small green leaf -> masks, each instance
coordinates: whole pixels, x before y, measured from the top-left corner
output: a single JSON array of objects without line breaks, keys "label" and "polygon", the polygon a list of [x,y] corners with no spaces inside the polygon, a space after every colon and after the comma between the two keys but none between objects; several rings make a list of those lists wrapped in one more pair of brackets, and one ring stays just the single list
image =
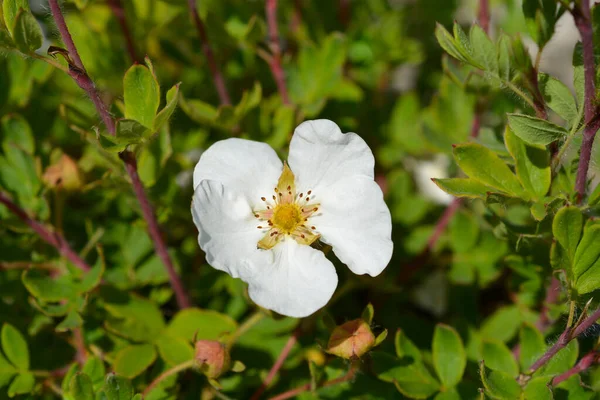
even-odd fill
[{"label": "small green leaf", "polygon": [[29,352],[26,340],[18,330],[8,323],[4,323],[1,333],[1,342],[3,351],[9,361],[21,371],[25,371],[29,369]]},{"label": "small green leaf", "polygon": [[515,168],[518,179],[526,190],[536,199],[543,198],[549,190],[551,182],[551,178],[550,157],[548,152],[544,147],[531,145],[527,144],[513,133],[508,125],[505,131],[505,143],[507,148],[515,161]]},{"label": "small green leaf", "polygon": [[74,329],[74,328],[81,327],[83,323],[83,320],[80,314],[75,310],[70,310],[65,318],[61,323],[56,326],[55,330],[58,332],[63,332]]},{"label": "small green leaf", "polygon": [[511,376],[503,372],[490,370],[486,368],[483,362],[480,363],[480,377],[481,379],[487,394],[494,399],[509,400],[515,400],[520,398],[521,389],[514,376]]},{"label": "small green leaf", "polygon": [[547,145],[557,140],[565,139],[568,133],[565,129],[548,121],[527,115],[517,114],[508,114],[508,122],[514,134],[530,145]]},{"label": "small green leaf", "polygon": [[149,366],[153,364],[156,358],[156,352],[154,346],[149,344],[144,344],[140,345],[132,345],[124,348],[117,353],[114,360],[113,365],[114,372],[126,378],[132,379],[144,372]]},{"label": "small green leaf", "polygon": [[520,343],[519,361],[522,371],[527,372],[533,363],[538,360],[541,355],[545,352],[546,344],[542,335],[533,325],[526,323],[521,327],[519,334],[519,345]]},{"label": "small green leaf", "polygon": [[86,374],[82,373],[76,373],[72,378],[69,385],[71,394],[75,400],[94,400],[94,394],[92,382],[90,378]]},{"label": "small green leaf", "polygon": [[12,398],[16,395],[23,394],[31,393],[34,387],[35,383],[35,376],[31,373],[28,372],[20,374],[15,378],[11,384],[8,389],[8,396]]},{"label": "small green leaf", "polygon": [[517,332],[521,323],[521,318],[519,309],[515,306],[506,306],[500,308],[484,321],[481,327],[481,334],[483,338],[499,340],[500,341],[505,342],[511,339]]},{"label": "small green leaf", "polygon": [[510,45],[511,47],[510,39],[507,35],[501,34],[497,42],[496,47],[496,51],[498,55],[498,74],[500,78],[505,81],[510,81],[511,72],[510,59]]},{"label": "small green leaf", "polygon": [[459,60],[467,62],[467,61],[457,46],[454,37],[440,24],[436,22],[435,35],[441,47],[451,56]]},{"label": "small green leaf", "polygon": [[371,303],[369,303],[365,308],[362,313],[361,317],[366,323],[370,325],[372,322],[374,314],[374,309]]},{"label": "small green leaf", "polygon": [[474,247],[479,236],[479,223],[473,215],[459,210],[452,219],[449,226],[450,238],[450,245],[455,252],[463,253]]},{"label": "small green leaf", "polygon": [[28,54],[36,50],[42,46],[42,33],[39,24],[30,12],[26,10],[20,10],[17,15],[14,28],[13,35],[14,41],[18,49],[23,53]]},{"label": "small green leaf", "polygon": [[20,9],[26,10],[30,10],[29,4],[29,0],[3,0],[2,5],[2,13],[4,17],[4,22],[10,33],[14,37],[14,28],[16,23],[17,15]]},{"label": "small green leaf", "polygon": [[29,154],[33,154],[35,150],[35,141],[29,124],[25,118],[18,114],[7,114],[1,118],[2,136],[2,142],[11,142],[18,147],[24,150]]},{"label": "small green leaf", "polygon": [[176,108],[179,96],[179,88],[180,84],[178,83],[168,90],[166,97],[166,104],[164,108],[157,114],[154,120],[153,127],[154,132],[159,131],[162,126],[166,124]]},{"label": "small green leaf", "polygon": [[462,400],[462,399],[459,393],[456,389],[457,388],[453,388],[447,391],[441,392],[440,392],[435,396],[434,400]]},{"label": "small green leaf", "polygon": [[600,288],[600,225],[595,225],[585,230],[581,241],[577,247],[574,257],[573,264],[573,275],[575,279],[575,287],[579,294],[585,294]]},{"label": "small green leaf", "polygon": [[155,343],[157,346],[161,358],[171,365],[181,364],[192,359],[194,356],[194,350],[187,340],[169,335],[161,335]]},{"label": "small green leaf", "polygon": [[546,377],[538,377],[530,380],[527,384],[524,389],[525,400],[553,400],[554,398],[552,392],[549,385],[550,383],[550,379]]},{"label": "small green leaf", "polygon": [[231,371],[236,373],[243,372],[245,369],[246,368],[244,364],[241,362],[237,360],[235,362],[234,360],[232,367],[231,366]]},{"label": "small green leaf", "polygon": [[473,143],[455,145],[453,152],[456,162],[469,177],[506,193],[519,197],[524,194],[521,186],[515,175],[511,171],[505,163],[491,150],[479,144]]},{"label": "small green leaf", "polygon": [[583,224],[583,215],[579,209],[579,208],[572,206],[567,206],[560,209],[556,214],[553,221],[552,228],[553,235],[561,246],[566,250],[570,260],[573,260],[582,232]]},{"label": "small green leaf", "polygon": [[13,376],[17,373],[17,369],[6,360],[0,351],[0,388],[1,388],[9,383]]},{"label": "small green leaf", "polygon": [[427,398],[439,390],[439,384],[431,375],[421,361],[408,356],[398,359],[386,353],[376,351],[371,353],[373,361],[373,367],[375,375],[381,380],[385,382],[393,382],[402,394],[411,398],[422,399]]},{"label": "small green leaf", "polygon": [[160,101],[160,90],[158,82],[150,70],[146,66],[140,65],[133,65],[126,73],[123,81],[125,108],[125,118],[135,120],[146,127],[152,130]]},{"label": "small green leaf", "polygon": [[505,344],[499,341],[486,339],[482,343],[482,353],[485,364],[491,370],[504,372],[510,376],[516,377],[519,372],[518,366],[510,350]]},{"label": "small green leaf", "polygon": [[237,328],[237,323],[228,316],[211,310],[202,310],[195,308],[189,308],[179,312],[171,321],[167,330],[171,335],[191,341],[195,336],[199,340],[215,340],[220,339],[222,335],[233,333]]},{"label": "small green leaf", "polygon": [[441,324],[437,324],[435,329],[432,346],[433,348],[433,361],[435,369],[444,387],[449,388],[453,387],[460,382],[466,366],[466,355],[462,341],[459,335],[452,327]]},{"label": "small green leaf", "polygon": [[95,388],[99,388],[103,383],[106,371],[103,361],[98,357],[88,357],[87,361],[86,361],[81,370],[81,372],[87,375],[91,380]]},{"label": "small green leaf", "polygon": [[496,49],[493,43],[483,29],[475,23],[470,30],[470,43],[473,50],[472,55],[476,62],[484,67],[484,70],[488,71],[496,75],[498,74],[498,54],[496,53]]},{"label": "small green leaf", "polygon": [[412,358],[416,360],[421,361],[422,357],[420,352],[418,348],[414,344],[406,335],[402,330],[398,329],[396,333],[394,343],[397,357],[401,359],[407,357]]},{"label": "small green leaf", "polygon": [[133,388],[129,380],[128,380],[113,373],[109,373],[105,379],[104,390],[107,400],[131,400],[134,394]]},{"label": "small green leaf", "polygon": [[75,287],[68,281],[64,279],[54,279],[39,270],[33,269],[23,271],[22,278],[22,282],[31,295],[45,302],[57,302],[63,300],[74,298],[76,294]]},{"label": "small green leaf", "polygon": [[569,88],[560,81],[546,74],[539,74],[538,80],[540,90],[548,106],[567,122],[570,124],[578,118],[578,111],[574,97]]},{"label": "small green leaf", "polygon": [[533,376],[554,376],[565,372],[574,366],[577,361],[579,352],[579,342],[576,340],[572,340],[562,349],[545,365],[536,372]]},{"label": "small green leaf", "polygon": [[490,191],[495,191],[492,187],[487,186],[477,180],[469,178],[451,178],[447,179],[433,179],[434,183],[444,191],[450,194],[458,197],[477,198],[485,199]]}]

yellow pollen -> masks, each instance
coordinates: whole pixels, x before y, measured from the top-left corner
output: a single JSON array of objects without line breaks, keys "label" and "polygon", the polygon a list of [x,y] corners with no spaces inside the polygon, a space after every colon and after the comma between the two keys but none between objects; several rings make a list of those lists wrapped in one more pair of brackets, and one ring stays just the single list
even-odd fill
[{"label": "yellow pollen", "polygon": [[295,230],[297,226],[301,224],[304,219],[301,214],[299,207],[295,204],[279,204],[275,209],[273,214],[272,221],[273,225],[279,228],[283,231],[288,234]]}]

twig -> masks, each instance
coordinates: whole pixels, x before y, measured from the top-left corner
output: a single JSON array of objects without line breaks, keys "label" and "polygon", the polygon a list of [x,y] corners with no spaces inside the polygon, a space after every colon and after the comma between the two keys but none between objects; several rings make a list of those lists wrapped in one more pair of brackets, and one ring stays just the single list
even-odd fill
[{"label": "twig", "polygon": [[455,198],[447,207],[442,215],[438,220],[434,229],[434,231],[427,241],[427,250],[432,251],[435,245],[442,234],[446,229],[447,226],[456,212],[460,207],[462,203],[462,198]]},{"label": "twig", "polygon": [[168,370],[164,372],[154,379],[144,390],[142,394],[144,398],[162,381],[170,376],[191,368],[194,366],[195,360],[193,359],[180,364],[179,364]]},{"label": "twig", "polygon": [[596,132],[600,127],[600,118],[596,112],[595,69],[593,35],[593,30],[590,12],[590,5],[588,0],[579,2],[575,2],[575,8],[571,11],[582,39],[583,51],[584,75],[584,118],[585,124],[575,187],[578,203],[582,200],[585,193],[587,177],[593,144]]},{"label": "twig", "polygon": [[221,105],[230,105],[231,101],[222,75],[219,69],[213,52],[209,42],[205,27],[198,13],[196,2],[196,0],[188,0],[188,6],[200,40],[202,50],[206,58],[212,75],[213,81],[220,99]]},{"label": "twig", "polygon": [[276,361],[269,372],[267,376],[261,385],[253,395],[250,400],[258,400],[272,381],[279,370],[282,366],[285,360],[294,346],[297,342],[300,331],[296,329],[282,349]]},{"label": "twig", "polygon": [[279,91],[283,104],[289,105],[290,103],[281,61],[281,48],[279,39],[277,19],[277,0],[266,0],[266,13],[269,36],[269,45],[272,55],[269,62],[269,65]]},{"label": "twig", "polygon": [[[182,284],[174,269],[164,241],[160,233],[157,221],[137,171],[137,164],[134,154],[129,151],[125,151],[119,155],[125,164],[125,168],[132,182],[133,188],[141,208],[143,216],[148,226],[150,236],[153,241],[156,251],[163,262],[168,273],[171,285],[176,296],[177,301],[180,308],[190,307],[190,303]],[[109,113],[106,104],[101,100],[91,79],[87,74],[72,39],[59,6],[56,0],[49,0],[50,7],[63,41],[70,53],[66,55],[60,52],[69,61],[69,73],[79,85],[92,99],[108,130],[112,135],[116,135],[115,122]]]},{"label": "twig", "polygon": [[142,61],[138,58],[133,41],[133,38],[125,17],[125,13],[121,0],[108,0],[108,4],[112,11],[118,21],[125,39],[127,50],[130,58],[132,62],[139,62]]},{"label": "twig", "polygon": [[[332,386],[352,380],[355,377],[357,370],[356,366],[353,364],[350,368],[348,372],[343,376],[323,383],[320,387],[327,387]],[[298,395],[311,389],[311,384],[307,383],[299,387],[283,393],[269,399],[270,400],[284,400]]]},{"label": "twig", "polygon": [[555,386],[568,379],[572,376],[581,372],[582,372],[594,364],[598,362],[598,358],[600,354],[596,350],[592,350],[583,357],[575,366],[563,373],[553,378],[552,385]]},{"label": "twig", "polygon": [[4,192],[0,191],[0,203],[4,205],[14,214],[37,233],[45,242],[56,248],[59,253],[70,261],[74,265],[83,271],[89,271],[91,268],[69,245],[63,236],[55,232],[52,232],[39,222],[33,219],[21,208],[10,199]]},{"label": "twig", "polygon": [[487,0],[480,0],[479,3],[478,21],[482,29],[487,33],[489,33],[490,20],[490,16],[489,1]]},{"label": "twig", "polygon": [[157,254],[164,264],[168,274],[171,286],[175,294],[179,308],[189,308],[191,304],[181,281],[175,270],[167,249],[165,242],[162,237],[154,212],[146,194],[138,173],[137,162],[133,153],[129,151],[125,151],[119,154],[125,165],[126,170],[131,179],[132,183],[133,189],[138,199],[143,216],[147,223],[149,234],[153,241],[154,247]]},{"label": "twig", "polygon": [[582,321],[575,329],[567,328],[560,336],[557,342],[546,351],[531,367],[528,373],[532,374],[549,361],[554,355],[568,344],[572,340],[576,338],[583,333],[600,318],[600,308]]},{"label": "twig", "polygon": [[82,330],[81,326],[73,329],[73,344],[76,350],[76,359],[82,366],[86,362],[87,358],[87,353],[83,336]]}]

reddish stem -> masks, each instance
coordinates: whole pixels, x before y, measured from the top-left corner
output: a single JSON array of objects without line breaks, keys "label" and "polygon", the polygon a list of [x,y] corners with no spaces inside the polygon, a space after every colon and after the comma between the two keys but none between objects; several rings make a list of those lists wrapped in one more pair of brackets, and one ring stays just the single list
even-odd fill
[{"label": "reddish stem", "polygon": [[282,67],[281,58],[281,50],[278,31],[277,16],[277,0],[266,0],[266,12],[269,37],[269,45],[271,50],[272,56],[269,61],[269,65],[279,91],[283,104],[287,105],[291,104],[289,98],[285,80],[284,72]]},{"label": "reddish stem", "polygon": [[212,75],[213,81],[220,99],[221,105],[230,105],[231,101],[222,75],[219,69],[213,52],[209,42],[205,27],[198,13],[196,2],[196,0],[188,0],[188,6],[200,40],[202,50],[206,58]]},{"label": "reddish stem", "polygon": [[141,62],[137,55],[134,44],[132,35],[126,20],[123,6],[120,0],[108,0],[108,3],[120,26],[125,40],[128,53],[130,58],[132,62]]},{"label": "reddish stem", "polygon": [[572,376],[579,373],[584,371],[598,361],[599,354],[597,350],[592,350],[583,357],[575,366],[563,373],[555,377],[552,381],[552,385],[555,386],[568,379]]},{"label": "reddish stem", "polygon": [[287,357],[294,346],[297,343],[299,332],[298,328],[290,337],[287,342],[282,349],[277,359],[269,372],[267,376],[261,385],[253,395],[250,400],[258,400],[264,392],[268,386],[273,380],[275,376],[282,366]]},{"label": "reddish stem", "polygon": [[480,0],[479,5],[478,20],[481,27],[486,33],[489,33],[490,20],[490,16],[489,1],[487,0]]},{"label": "reddish stem", "polygon": [[[270,400],[284,400],[298,395],[311,389],[310,383],[308,383],[286,392],[280,394],[276,396],[269,399]],[[323,383],[320,387],[327,387],[332,386],[352,380],[355,377],[357,370],[354,365],[353,365],[345,375],[341,377]]]},{"label": "reddish stem", "polygon": [[173,266],[166,244],[162,237],[154,212],[146,194],[138,173],[137,162],[133,153],[129,151],[125,151],[119,154],[125,165],[125,169],[130,177],[135,194],[138,199],[143,216],[147,223],[149,234],[153,241],[154,247],[157,254],[162,261],[167,271],[171,286],[175,294],[179,307],[183,309],[192,306],[183,285]]},{"label": "reddish stem", "polygon": [[4,192],[0,191],[0,203],[5,205],[8,209],[31,228],[46,242],[57,249],[59,253],[70,261],[74,265],[83,271],[89,271],[91,268],[69,245],[63,236],[56,232],[52,232],[39,222],[33,219],[21,208],[12,201]]},{"label": "reddish stem", "polygon": [[584,130],[576,181],[575,188],[577,195],[576,201],[579,202],[583,199],[586,189],[587,176],[595,134],[600,127],[600,120],[596,112],[595,100],[596,96],[595,81],[595,69],[593,35],[593,29],[590,14],[590,5],[588,0],[580,2],[580,9],[576,4],[572,13],[577,27],[582,38],[584,71],[584,118],[586,126]]},{"label": "reddish stem", "polygon": [[427,242],[427,250],[432,251],[435,245],[445,230],[454,215],[458,210],[462,203],[462,198],[455,198],[447,207],[442,215],[439,219],[432,234],[429,238]]}]

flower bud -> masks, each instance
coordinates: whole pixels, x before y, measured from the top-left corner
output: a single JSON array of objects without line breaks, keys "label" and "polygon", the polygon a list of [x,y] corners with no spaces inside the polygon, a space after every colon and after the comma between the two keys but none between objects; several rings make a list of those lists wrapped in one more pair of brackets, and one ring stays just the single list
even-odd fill
[{"label": "flower bud", "polygon": [[75,190],[81,187],[82,183],[83,183],[80,175],[78,167],[74,160],[65,154],[63,154],[57,162],[47,168],[43,176],[44,183],[49,187],[53,189],[63,189],[69,191]]},{"label": "flower bud", "polygon": [[209,378],[215,379],[229,370],[231,362],[229,351],[223,343],[211,340],[200,340],[196,342],[195,349],[195,357],[196,367]]},{"label": "flower bud", "polygon": [[345,359],[350,359],[359,358],[376,345],[376,339],[369,326],[363,319],[356,319],[345,323],[335,328],[332,333],[328,343],[327,352]]}]

